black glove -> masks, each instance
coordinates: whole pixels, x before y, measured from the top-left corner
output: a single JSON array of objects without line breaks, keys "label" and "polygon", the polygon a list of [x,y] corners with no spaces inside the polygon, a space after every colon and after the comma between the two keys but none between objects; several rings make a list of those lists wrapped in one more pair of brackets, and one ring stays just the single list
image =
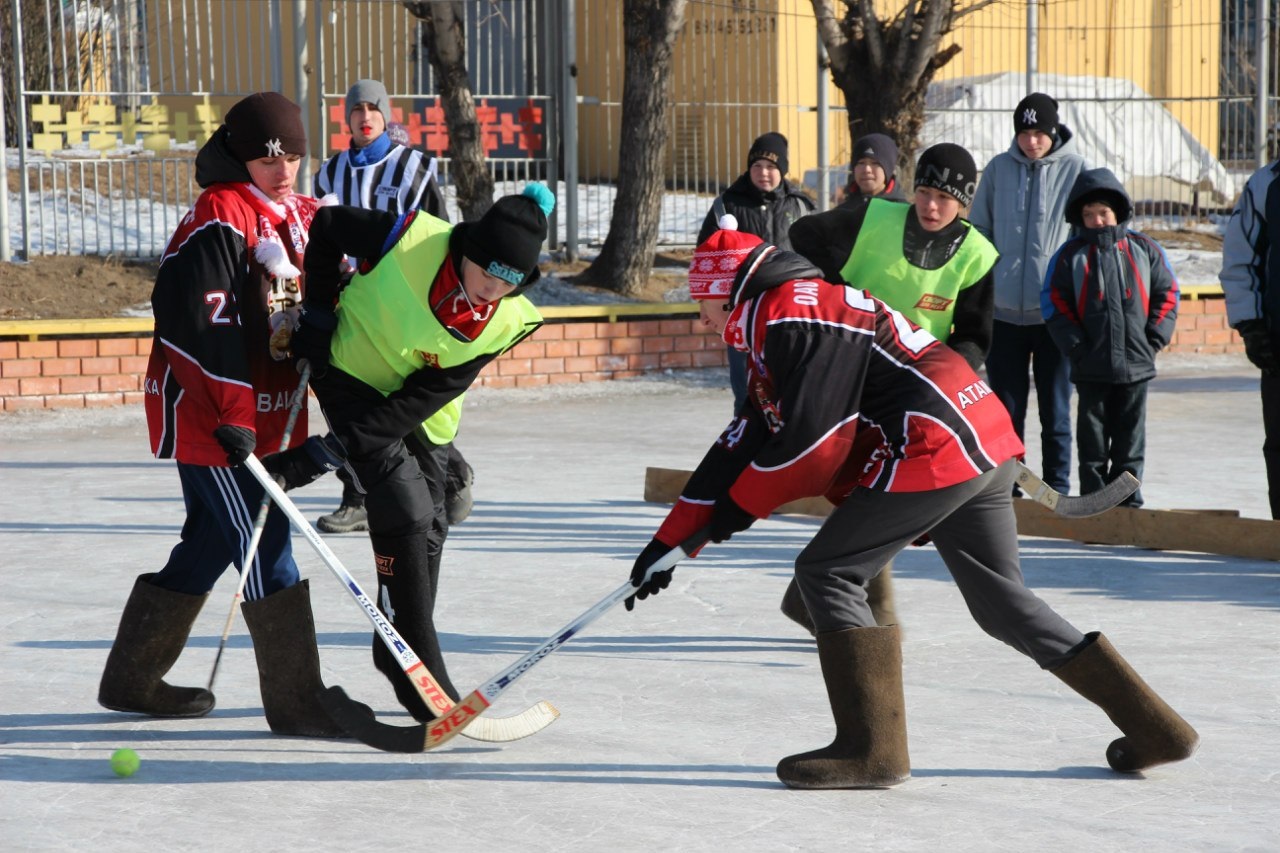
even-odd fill
[{"label": "black glove", "polygon": [[717,543],[730,539],[733,534],[747,529],[757,520],[755,516],[745,511],[727,494],[718,499],[713,509],[708,529],[709,541]]},{"label": "black glove", "polygon": [[322,476],[343,466],[346,454],[337,438],[330,434],[325,436],[311,436],[300,446],[264,457],[262,461],[263,466],[283,487],[286,491],[309,484]]},{"label": "black glove", "polygon": [[1264,373],[1270,375],[1275,373],[1280,366],[1275,354],[1270,333],[1264,320],[1260,319],[1253,319],[1240,322],[1235,328],[1242,337],[1248,359]]},{"label": "black glove", "polygon": [[645,548],[636,559],[630,576],[632,585],[638,587],[637,592],[625,600],[624,604],[627,611],[631,611],[634,607],[636,599],[642,600],[668,587],[673,575],[673,569],[657,572],[646,584],[644,581],[647,569],[673,549],[654,538]]},{"label": "black glove", "polygon": [[213,436],[227,455],[227,466],[235,466],[243,464],[246,458],[253,453],[256,445],[256,435],[253,429],[240,426],[223,424],[217,427],[213,432]]},{"label": "black glove", "polygon": [[310,362],[313,376],[319,377],[323,375],[329,363],[331,339],[337,324],[337,317],[331,307],[305,299],[299,318],[297,327],[293,332],[290,344],[290,349],[295,360],[306,360]]}]

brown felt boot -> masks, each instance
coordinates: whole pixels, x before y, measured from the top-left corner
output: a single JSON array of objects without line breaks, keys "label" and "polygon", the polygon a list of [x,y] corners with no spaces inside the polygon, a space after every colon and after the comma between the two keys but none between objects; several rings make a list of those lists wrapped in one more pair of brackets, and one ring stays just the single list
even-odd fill
[{"label": "brown felt boot", "polygon": [[836,727],[836,739],[826,748],[784,758],[777,766],[778,778],[789,787],[802,789],[879,788],[900,784],[910,778],[899,633],[895,626],[859,628],[817,634],[817,644],[821,666]]},{"label": "brown felt boot", "polygon": [[318,701],[318,695],[325,687],[321,679],[314,621],[310,600],[308,580],[303,581],[257,601],[245,602],[241,605],[253,642],[265,715],[270,728],[275,734],[316,737],[345,737],[348,733],[331,720]]},{"label": "brown felt boot", "polygon": [[797,580],[793,577],[784,593],[780,607],[781,612],[790,619],[805,629],[812,636],[816,635],[816,628],[798,588]]},{"label": "brown felt boot", "polygon": [[1124,734],[1109,745],[1106,755],[1109,765],[1118,772],[1133,773],[1164,763],[1186,759],[1194,753],[1200,741],[1197,732],[1150,688],[1100,632],[1086,635],[1092,641],[1070,661],[1052,673],[1083,697],[1098,705]]},{"label": "brown felt boot", "polygon": [[191,595],[167,590],[149,583],[154,574],[144,574],[137,578],[121,617],[117,634],[106,663],[99,688],[98,703],[111,710],[141,713],[156,717],[196,717],[208,714],[215,704],[215,696],[204,688],[171,686],[162,679],[179,657],[207,595]]},{"label": "brown felt boot", "polygon": [[893,561],[886,563],[878,574],[867,583],[866,587],[867,603],[878,626],[900,625],[896,612],[894,590],[892,580]]}]

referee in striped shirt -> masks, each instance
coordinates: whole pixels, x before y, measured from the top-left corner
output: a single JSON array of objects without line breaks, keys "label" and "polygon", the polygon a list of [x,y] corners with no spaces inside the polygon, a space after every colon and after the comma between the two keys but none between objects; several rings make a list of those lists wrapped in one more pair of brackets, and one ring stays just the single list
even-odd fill
[{"label": "referee in striped shirt", "polygon": [[[444,199],[436,178],[437,160],[418,149],[394,141],[388,131],[387,119],[391,114],[388,95],[382,82],[362,78],[352,85],[346,96],[347,122],[351,136],[350,147],[327,160],[313,178],[313,194],[317,199],[331,193],[344,205],[387,211],[398,214],[419,209],[448,222]],[[457,524],[469,515],[472,505],[471,488],[473,471],[451,442],[447,447],[446,512],[449,524]],[[364,497],[355,487],[344,468],[337,472],[344,485],[341,504],[337,510],[318,519],[318,527],[326,532],[343,533],[368,529]]]}]

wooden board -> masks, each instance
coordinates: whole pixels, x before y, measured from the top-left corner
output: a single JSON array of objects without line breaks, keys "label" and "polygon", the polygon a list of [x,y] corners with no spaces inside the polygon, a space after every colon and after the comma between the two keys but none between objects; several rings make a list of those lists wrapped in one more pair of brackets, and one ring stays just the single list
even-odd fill
[{"label": "wooden board", "polygon": [[[1019,534],[1091,543],[1128,546],[1159,550],[1186,551],[1280,561],[1280,522],[1239,517],[1238,511],[1217,509],[1197,510],[1162,510],[1117,508],[1090,518],[1064,518],[1032,500],[1014,500]],[[691,473],[683,469],[646,468],[644,500],[672,504],[682,491]],[[824,498],[811,498],[783,505],[776,512],[826,517],[833,506]]]}]

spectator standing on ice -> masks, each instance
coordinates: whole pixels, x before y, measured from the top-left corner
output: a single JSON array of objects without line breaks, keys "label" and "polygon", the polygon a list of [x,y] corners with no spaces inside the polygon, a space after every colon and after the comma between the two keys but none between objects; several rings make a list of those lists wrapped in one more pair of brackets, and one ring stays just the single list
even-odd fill
[{"label": "spectator standing on ice", "polygon": [[1070,230],[1063,213],[1073,184],[1086,166],[1070,129],[1059,121],[1057,100],[1038,91],[1023,98],[1013,113],[1015,138],[1008,151],[995,156],[984,169],[968,219],[992,242],[1001,255],[995,267],[994,324],[986,365],[989,384],[1009,410],[1018,436],[1023,439],[1032,379],[1035,385],[1041,431],[1042,476],[1047,484],[1063,494],[1069,493],[1071,458],[1071,386],[1067,361],[1049,335],[1039,304],[1049,258],[1066,240]]},{"label": "spectator standing on ice", "polygon": [[[1176,326],[1179,287],[1161,247],[1153,239],[1127,228],[1133,212],[1132,203],[1116,176],[1106,168],[1087,170],[1076,179],[1064,215],[1077,232],[1051,259],[1043,297],[1043,311],[1048,330],[1070,365],[1070,375],[1077,392],[1077,451],[1081,495],[1097,491],[1127,471],[1141,481],[1145,457],[1145,419],[1148,382],[1156,375],[1156,353],[1169,344]],[[1124,501],[1126,506],[1139,507],[1143,502],[1139,491]]]},{"label": "spectator standing on ice", "polygon": [[[778,132],[767,132],[754,140],[747,154],[747,170],[716,199],[706,216],[697,238],[699,245],[719,228],[720,221],[727,213],[735,218],[738,229],[784,248],[790,248],[788,233],[792,223],[814,211],[813,201],[785,178],[789,168],[788,140]],[[745,358],[732,348],[728,348],[727,355],[735,409],[743,405],[747,386]]]}]

